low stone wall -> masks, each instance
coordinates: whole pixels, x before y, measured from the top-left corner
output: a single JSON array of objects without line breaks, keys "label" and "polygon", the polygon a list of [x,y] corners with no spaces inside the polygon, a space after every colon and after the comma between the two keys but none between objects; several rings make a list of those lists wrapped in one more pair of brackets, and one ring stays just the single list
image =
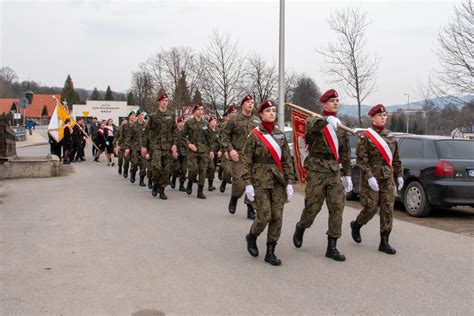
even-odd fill
[{"label": "low stone wall", "polygon": [[49,156],[29,157],[13,157],[9,161],[4,163],[4,165],[0,167],[0,179],[28,178],[47,177],[54,177],[60,175],[60,162],[58,157],[54,155],[47,155]]}]

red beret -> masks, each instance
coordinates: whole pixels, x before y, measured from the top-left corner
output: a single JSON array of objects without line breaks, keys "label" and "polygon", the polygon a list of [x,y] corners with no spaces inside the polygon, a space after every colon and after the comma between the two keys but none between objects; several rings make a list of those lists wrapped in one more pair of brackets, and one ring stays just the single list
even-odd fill
[{"label": "red beret", "polygon": [[251,95],[247,95],[242,99],[241,104],[242,106],[246,101],[250,100],[253,100],[253,97]]},{"label": "red beret", "polygon": [[378,104],[373,107],[372,107],[368,113],[369,116],[372,116],[378,113],[382,113],[387,111],[386,110],[385,108],[382,104]]},{"label": "red beret", "polygon": [[268,100],[268,99],[261,102],[258,108],[258,113],[261,113],[267,108],[275,106],[275,104],[272,100]]},{"label": "red beret", "polygon": [[160,93],[157,99],[157,101],[160,101],[166,98],[168,98],[168,96],[165,92],[161,92],[163,93]]},{"label": "red beret", "polygon": [[208,118],[208,122],[211,122],[213,120],[217,120],[215,116],[211,116]]},{"label": "red beret", "polygon": [[179,116],[177,119],[177,123],[183,122],[184,121],[184,117],[183,116]]},{"label": "red beret", "polygon": [[330,89],[320,96],[320,102],[323,103],[327,102],[329,99],[338,97],[338,94],[336,90],[332,89]]},{"label": "red beret", "polygon": [[233,104],[231,104],[227,109],[227,113],[231,113],[236,111],[237,109],[235,105]]},{"label": "red beret", "polygon": [[203,106],[200,102],[196,102],[193,108],[193,113],[198,109],[196,108],[203,107]]}]

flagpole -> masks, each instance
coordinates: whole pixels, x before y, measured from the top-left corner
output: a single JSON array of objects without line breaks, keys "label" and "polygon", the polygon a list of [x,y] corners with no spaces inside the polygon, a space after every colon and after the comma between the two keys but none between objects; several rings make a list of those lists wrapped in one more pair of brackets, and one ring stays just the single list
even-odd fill
[{"label": "flagpole", "polygon": [[[319,118],[323,118],[323,116],[319,114],[313,112],[300,106],[287,102],[285,105],[298,111],[306,114],[312,116]],[[357,135],[358,133],[359,132],[346,126],[342,124],[339,124],[338,127],[354,135]]]},{"label": "flagpole", "polygon": [[285,93],[284,70],[284,53],[285,43],[284,39],[285,31],[285,0],[280,0],[280,9],[279,32],[279,85],[278,92],[279,96],[278,101],[278,125],[281,130],[285,129],[284,128],[284,121],[285,115],[284,117],[285,110],[284,103]]}]

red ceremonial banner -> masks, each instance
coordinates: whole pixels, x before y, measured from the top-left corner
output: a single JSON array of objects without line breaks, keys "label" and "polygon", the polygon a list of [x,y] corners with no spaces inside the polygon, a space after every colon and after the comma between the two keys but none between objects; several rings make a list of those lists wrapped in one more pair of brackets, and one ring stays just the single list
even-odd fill
[{"label": "red ceremonial banner", "polygon": [[307,147],[304,136],[305,128],[305,121],[309,115],[301,112],[293,108],[291,111],[291,117],[293,129],[293,142],[294,160],[295,166],[297,173],[298,178],[301,183],[306,183],[306,179],[307,171],[304,167],[304,161],[308,154]]}]

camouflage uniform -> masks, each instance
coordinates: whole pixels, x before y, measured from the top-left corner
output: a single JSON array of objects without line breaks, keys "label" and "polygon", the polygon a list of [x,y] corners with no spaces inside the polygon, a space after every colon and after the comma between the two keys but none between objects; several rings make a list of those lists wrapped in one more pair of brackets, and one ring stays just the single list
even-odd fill
[{"label": "camouflage uniform", "polygon": [[223,140],[223,133],[226,128],[228,121],[224,121],[226,122],[223,122],[220,129],[219,134],[220,147],[222,151],[222,155],[221,160],[220,169],[222,169],[222,181],[226,182],[227,183],[231,183],[231,164],[230,160],[225,158],[224,154],[225,148]]},{"label": "camouflage uniform", "polygon": [[219,137],[220,133],[219,129],[216,127],[215,131],[214,129],[213,131],[211,127],[209,127],[209,132],[212,136],[211,151],[213,151],[215,155],[213,160],[209,160],[209,162],[206,176],[209,181],[209,185],[211,188],[212,184],[213,179],[214,181],[215,175],[216,167],[218,163],[219,159],[217,156],[217,154],[220,149],[220,141]]},{"label": "camouflage uniform", "polygon": [[194,144],[197,148],[197,152],[195,152],[188,150],[187,158],[188,176],[188,181],[191,183],[197,179],[198,186],[204,186],[206,176],[206,172],[209,162],[209,154],[212,149],[211,146],[214,141],[213,136],[210,132],[209,125],[207,121],[203,119],[198,120],[193,117],[185,122],[183,130],[180,136],[183,143],[188,147],[189,144]]},{"label": "camouflage uniform", "polygon": [[172,146],[177,144],[176,135],[177,128],[175,116],[169,109],[164,112],[157,110],[149,115],[149,121],[145,129],[143,141],[143,147],[147,148],[148,153],[151,157],[152,177],[152,182],[162,188],[166,187],[169,183],[173,159],[171,151]]},{"label": "camouflage uniform", "polygon": [[146,173],[145,159],[141,157],[140,150],[142,146],[142,142],[143,136],[145,129],[145,122],[135,121],[130,130],[127,134],[125,141],[125,145],[126,149],[129,149],[130,160],[131,162],[131,167],[130,171],[133,177],[136,173],[138,169],[141,180],[141,185]]},{"label": "camouflage uniform", "polygon": [[[122,127],[121,136],[118,144],[122,143],[121,149],[123,148],[123,153],[125,148],[124,149],[123,147],[126,139],[131,131],[133,124],[133,122],[129,122]],[[131,158],[129,153],[128,157],[124,155],[123,168],[123,173],[125,178],[127,178]]]},{"label": "camouflage uniform", "polygon": [[[398,177],[403,177],[403,168],[399,156],[398,145],[397,141],[388,130],[384,129],[381,131],[374,129],[386,142],[393,154],[392,166],[393,170],[388,166],[382,155],[373,142],[366,136],[361,136],[357,146],[356,154],[357,158],[356,162],[361,171],[360,186],[360,201],[363,208],[355,221],[359,225],[366,225],[380,209],[380,230],[381,234],[390,234],[392,227],[392,213],[397,192],[394,180]],[[368,184],[368,179],[372,177],[376,178],[379,188],[378,192],[372,190]]]},{"label": "camouflage uniform", "polygon": [[179,130],[179,128],[178,127],[177,134],[177,141],[178,159],[174,161],[173,173],[173,177],[175,178],[179,178],[180,185],[181,189],[186,179],[187,167],[187,157],[188,149],[186,144],[182,139],[182,131],[184,130]]},{"label": "camouflage uniform", "polygon": [[118,162],[119,174],[123,173],[122,172],[122,168],[124,160],[124,156],[123,139],[123,131],[124,125],[120,125],[117,130],[117,134],[115,138],[114,139],[114,147],[120,146],[118,147],[120,147],[117,154],[118,158]]},{"label": "camouflage uniform", "polygon": [[[309,117],[306,121],[305,126],[305,138],[308,145],[308,155],[304,162],[304,167],[308,170],[307,179],[307,183],[305,191],[305,205],[298,225],[303,229],[309,228],[313,223],[315,218],[320,211],[325,198],[329,214],[329,221],[327,235],[333,238],[339,238],[341,234],[342,217],[345,201],[345,193],[341,178],[339,163],[336,161],[331,149],[327,142],[322,130],[328,124],[326,119],[313,117]],[[350,150],[348,138],[346,132],[338,127],[336,132],[339,144],[339,160],[342,165],[344,176],[350,176],[351,172],[350,157]]]},{"label": "camouflage uniform", "polygon": [[[286,186],[291,183],[296,179],[294,172],[290,153],[287,141],[283,132],[275,128],[271,133],[272,136],[282,149],[282,170],[279,169],[273,158],[265,145],[254,133],[250,133],[249,137],[245,144],[241,157],[242,161],[242,179],[245,185],[253,185],[255,192],[255,199],[257,211],[257,216],[252,225],[250,231],[256,238],[260,235],[268,225],[267,242],[275,242],[279,239],[281,232],[283,211],[284,205],[287,200]],[[258,129],[264,134],[268,134],[261,124]]]},{"label": "camouflage uniform", "polygon": [[[251,130],[260,124],[260,120],[256,115],[246,116],[241,112],[230,118],[223,132],[223,141],[224,148],[229,154],[232,150],[236,150],[239,155],[239,161],[230,160],[231,164],[232,184],[232,197],[237,199],[241,197],[245,190],[245,183],[242,179],[243,167],[240,157],[244,145]],[[246,199],[246,204],[250,204],[250,202]]]}]

